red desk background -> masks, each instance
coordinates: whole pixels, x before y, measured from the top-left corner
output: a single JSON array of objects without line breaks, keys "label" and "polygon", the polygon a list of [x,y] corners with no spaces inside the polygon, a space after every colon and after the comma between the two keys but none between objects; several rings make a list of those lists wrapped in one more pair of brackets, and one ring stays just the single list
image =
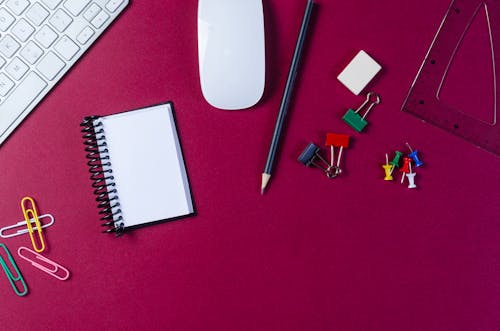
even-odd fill
[{"label": "red desk background", "polygon": [[[214,110],[204,101],[198,83],[196,24],[197,1],[135,1],[0,149],[0,226],[5,226],[21,220],[20,199],[27,194],[36,198],[41,213],[53,213],[57,223],[45,232],[50,248],[46,255],[72,270],[71,280],[61,283],[16,258],[31,292],[25,298],[15,296],[3,275],[0,279],[0,324],[4,330],[469,330],[500,330],[500,254],[499,159],[453,136],[400,111],[400,107],[446,9],[449,1],[319,1],[279,157],[268,193],[260,196],[260,181],[305,1],[265,0],[268,68],[265,97],[253,110],[230,112]],[[101,234],[96,207],[91,191],[79,128],[83,115],[108,114],[166,101],[173,100],[198,215],[185,220],[148,227],[119,238]],[[336,75],[361,48],[369,52],[385,69],[371,86],[384,100],[369,116],[370,126],[364,134],[356,134],[339,119],[347,109],[362,102],[336,81]],[[317,170],[305,168],[295,160],[309,140],[322,144],[327,131],[350,133],[355,138],[344,156],[345,175],[330,182]],[[404,148],[406,140],[419,149],[426,166],[417,173],[418,191],[381,180],[384,153]],[[28,236],[4,240],[14,255],[20,245],[30,246]]]}]

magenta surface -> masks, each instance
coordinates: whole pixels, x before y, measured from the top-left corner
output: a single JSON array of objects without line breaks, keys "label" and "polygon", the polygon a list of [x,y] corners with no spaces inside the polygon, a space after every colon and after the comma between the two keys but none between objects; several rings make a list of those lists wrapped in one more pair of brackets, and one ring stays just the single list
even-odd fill
[{"label": "magenta surface", "polygon": [[[252,110],[231,112],[212,109],[203,99],[199,85],[197,57],[197,1],[135,1],[2,147],[0,153],[2,227],[23,220],[19,201],[27,194],[37,199],[39,214],[52,213],[56,223],[44,232],[49,249],[44,255],[71,270],[71,278],[62,283],[15,257],[31,292],[24,298],[16,297],[4,276],[0,274],[0,326],[6,330],[402,330],[500,330],[500,184],[499,159],[450,134],[400,111],[403,101],[449,4],[448,0],[395,1],[336,1],[318,0],[276,166],[266,195],[260,196],[260,181],[304,7],[306,1],[264,0],[267,46],[267,71],[265,97]],[[85,115],[105,115],[169,100],[174,102],[179,131],[198,216],[140,229],[118,239],[101,233],[78,124]],[[368,88],[380,94],[383,101],[369,115],[366,130],[357,134],[340,119],[348,109],[359,105],[365,98],[352,95],[335,77],[361,48],[384,67]],[[332,181],[318,170],[306,168],[295,159],[310,140],[322,147],[327,131],[351,134],[350,148],[343,154],[343,174]],[[492,92],[483,94],[491,80],[476,79],[487,59],[475,40],[467,42],[478,50],[463,63],[480,66],[478,70],[456,70],[449,74],[464,80],[443,90],[446,99],[462,104],[485,97],[483,105],[490,104]],[[392,158],[395,150],[407,152],[406,141],[418,152],[425,165],[417,170],[415,191],[399,184],[399,171],[394,182],[384,181],[385,152]],[[3,240],[11,252],[30,244],[29,235]]]}]

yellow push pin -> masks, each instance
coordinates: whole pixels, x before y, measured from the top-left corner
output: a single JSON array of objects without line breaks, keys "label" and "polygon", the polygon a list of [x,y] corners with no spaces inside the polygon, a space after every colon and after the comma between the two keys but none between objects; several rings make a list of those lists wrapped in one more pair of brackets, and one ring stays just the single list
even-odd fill
[{"label": "yellow push pin", "polygon": [[386,164],[382,166],[385,172],[385,175],[384,180],[388,181],[392,181],[393,180],[392,173],[394,166],[395,165],[389,164],[388,160],[388,156],[386,152],[385,158],[386,156]]}]

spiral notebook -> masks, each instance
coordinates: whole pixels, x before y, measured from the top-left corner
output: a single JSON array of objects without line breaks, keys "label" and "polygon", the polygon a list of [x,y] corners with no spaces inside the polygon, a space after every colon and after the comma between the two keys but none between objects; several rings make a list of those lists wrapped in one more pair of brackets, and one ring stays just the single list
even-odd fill
[{"label": "spiral notebook", "polygon": [[109,228],[103,232],[121,233],[126,230],[154,223],[176,219],[194,214],[194,208],[187,174],[175,121],[173,105],[171,102],[135,110],[102,117],[94,116],[84,118],[82,123],[84,143],[90,169],[92,184],[104,226]]}]

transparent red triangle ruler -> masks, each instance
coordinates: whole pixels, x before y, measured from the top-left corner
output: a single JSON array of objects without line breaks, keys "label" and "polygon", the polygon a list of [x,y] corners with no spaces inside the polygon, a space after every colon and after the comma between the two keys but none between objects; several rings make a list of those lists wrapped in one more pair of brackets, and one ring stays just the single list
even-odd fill
[{"label": "transparent red triangle ruler", "polygon": [[[499,85],[496,80],[500,75],[500,50],[496,47],[500,45],[500,0],[454,0],[450,5],[411,88],[401,110],[412,114],[428,122],[465,139],[479,147],[500,157],[500,126],[497,122],[497,103],[500,99]],[[439,94],[449,69],[458,50],[469,28],[477,14],[480,10],[485,11],[491,46],[491,53],[487,55],[493,60],[493,110],[492,121],[486,121],[472,116],[458,107],[447,104],[440,99]],[[479,55],[476,61],[483,61]]]}]

